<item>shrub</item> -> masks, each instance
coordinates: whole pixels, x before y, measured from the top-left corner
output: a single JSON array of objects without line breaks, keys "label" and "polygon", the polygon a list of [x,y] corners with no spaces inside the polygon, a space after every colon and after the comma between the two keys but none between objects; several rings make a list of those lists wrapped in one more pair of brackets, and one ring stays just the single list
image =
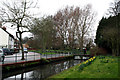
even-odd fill
[{"label": "shrub", "polygon": [[50,61],[44,58],[41,58],[41,62],[44,63],[48,63]]},{"label": "shrub", "polygon": [[90,49],[90,53],[93,53],[91,54],[96,56],[97,55],[107,55],[108,52],[106,52],[108,51],[103,48],[100,48],[96,46]]}]

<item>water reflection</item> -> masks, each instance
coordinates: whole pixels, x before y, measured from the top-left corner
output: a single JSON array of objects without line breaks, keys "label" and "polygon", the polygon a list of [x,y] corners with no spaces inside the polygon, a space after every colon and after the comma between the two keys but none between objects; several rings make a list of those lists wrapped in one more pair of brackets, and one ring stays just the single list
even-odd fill
[{"label": "water reflection", "polygon": [[26,70],[28,70],[26,69],[24,70],[23,69],[24,72],[19,73],[20,74],[13,75],[3,80],[12,80],[10,79],[15,80],[37,80],[44,79],[55,74],[60,72],[73,66],[77,64],[81,63],[81,60],[66,60],[68,61],[64,61],[56,63],[55,63],[44,65],[37,66],[36,68],[28,72],[26,72],[25,71]]}]

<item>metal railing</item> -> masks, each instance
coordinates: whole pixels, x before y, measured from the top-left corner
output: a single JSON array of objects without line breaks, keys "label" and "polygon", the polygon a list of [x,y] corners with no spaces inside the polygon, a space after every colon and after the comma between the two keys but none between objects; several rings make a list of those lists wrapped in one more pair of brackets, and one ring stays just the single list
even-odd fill
[{"label": "metal railing", "polygon": [[69,56],[72,55],[72,52],[57,52],[54,54],[45,54],[33,52],[27,52],[29,53],[24,53],[24,56],[25,60],[21,60],[22,56],[22,53],[18,53],[11,55],[9,55],[5,56],[5,57],[4,61],[0,62],[0,64],[3,64],[14,63],[26,61],[29,61],[38,60],[42,58],[48,59],[46,58],[53,58],[65,56]]}]

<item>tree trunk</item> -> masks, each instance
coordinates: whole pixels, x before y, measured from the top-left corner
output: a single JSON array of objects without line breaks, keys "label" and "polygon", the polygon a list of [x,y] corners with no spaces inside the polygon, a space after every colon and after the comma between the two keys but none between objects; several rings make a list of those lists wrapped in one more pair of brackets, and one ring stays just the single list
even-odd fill
[{"label": "tree trunk", "polygon": [[22,42],[22,33],[20,33],[20,38],[19,38],[21,50],[22,50],[22,56],[21,60],[25,60],[24,56],[24,52]]},{"label": "tree trunk", "polygon": [[43,37],[42,42],[42,52],[44,53],[46,49],[46,39],[44,35],[43,35],[42,39]]},{"label": "tree trunk", "polygon": [[82,53],[83,51],[83,41],[84,43],[83,39],[83,35],[82,34],[81,41],[81,46],[80,44],[81,48]]},{"label": "tree trunk", "polygon": [[117,39],[117,48],[116,52],[117,54],[115,55],[119,56],[119,41]]},{"label": "tree trunk", "polygon": [[64,40],[63,38],[62,43],[61,50],[64,50],[64,46],[65,48],[64,44]]},{"label": "tree trunk", "polygon": [[112,51],[112,55],[115,56],[117,55],[117,49],[114,49],[113,47]]},{"label": "tree trunk", "polygon": [[[119,29],[120,24],[119,17],[120,19],[120,14],[118,14],[116,18],[117,18],[116,21],[117,19],[116,23],[117,31],[117,37],[118,35],[119,37],[119,33],[120,27]],[[117,40],[117,56],[119,56],[119,39],[120,39],[118,36]]]}]

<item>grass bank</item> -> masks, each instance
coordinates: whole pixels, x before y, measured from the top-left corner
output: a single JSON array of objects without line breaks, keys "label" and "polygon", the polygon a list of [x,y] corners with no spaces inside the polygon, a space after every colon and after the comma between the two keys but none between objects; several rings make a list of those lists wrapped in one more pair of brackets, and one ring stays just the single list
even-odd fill
[{"label": "grass bank", "polygon": [[20,69],[29,67],[33,67],[34,66],[47,64],[55,62],[64,60],[71,59],[74,57],[72,56],[66,56],[64,57],[50,58],[48,59],[42,58],[39,60],[28,61],[15,63],[9,64],[4,64],[2,65],[2,69],[3,73],[9,72]]},{"label": "grass bank", "polygon": [[[75,54],[83,54],[83,52],[81,52],[81,51],[76,49],[72,50],[47,50],[44,52],[43,53],[41,49],[37,50],[29,50],[30,52],[34,52],[44,54],[52,54],[65,53],[71,52]],[[90,51],[87,51],[86,54],[90,54]]]},{"label": "grass bank", "polygon": [[73,67],[58,74],[54,75],[48,78],[54,80],[55,80],[59,78],[61,79],[59,80],[64,79],[62,80],[69,78],[119,78],[118,73],[119,75],[118,68],[118,63],[120,63],[120,57],[105,56],[97,56],[95,60],[89,65],[83,68],[83,70],[80,70],[80,65],[82,64],[79,64]]}]

